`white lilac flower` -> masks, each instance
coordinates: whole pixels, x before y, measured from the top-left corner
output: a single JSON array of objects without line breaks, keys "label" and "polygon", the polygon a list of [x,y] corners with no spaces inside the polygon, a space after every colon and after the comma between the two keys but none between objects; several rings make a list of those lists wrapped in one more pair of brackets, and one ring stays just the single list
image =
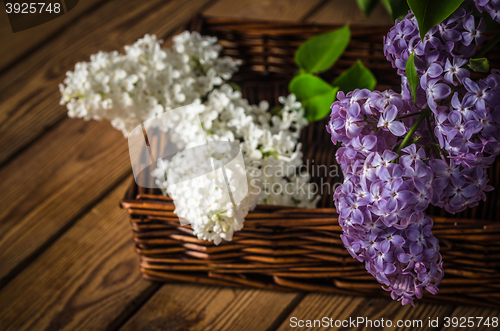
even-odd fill
[{"label": "white lilac flower", "polygon": [[171,50],[161,48],[161,41],[154,36],[147,35],[132,45],[125,47],[125,54],[100,52],[91,56],[90,62],[77,63],[73,72],[68,72],[63,84],[60,84],[61,104],[67,104],[68,116],[88,119],[109,119],[113,126],[127,135],[132,129],[146,120],[170,109],[197,102],[215,87],[219,86],[237,70],[240,61],[218,57],[221,48],[213,37],[200,36],[197,32],[189,33],[187,31],[174,38],[174,44]]},{"label": "white lilac flower", "polygon": [[[236,205],[232,204],[228,194],[213,183],[214,178],[199,176],[188,182],[182,182],[182,178],[192,178],[197,164],[196,159],[207,160],[211,155],[177,155],[170,160],[159,159],[153,172],[157,185],[172,198],[175,204],[175,213],[181,218],[189,221],[194,232],[199,238],[219,244],[222,239],[231,240],[234,232],[242,229],[245,215],[258,204],[290,205],[313,208],[319,199],[313,192],[315,188],[309,182],[309,174],[298,174],[298,169],[302,164],[301,146],[298,142],[301,130],[307,123],[302,105],[293,94],[278,100],[284,105],[279,113],[272,115],[269,111],[269,104],[264,100],[258,105],[250,105],[242,95],[226,83],[238,68],[240,61],[219,57],[221,46],[217,44],[217,39],[186,31],[173,38],[172,50],[161,48],[161,42],[155,36],[147,35],[132,45],[125,47],[125,54],[100,52],[91,56],[90,62],[77,63],[73,72],[68,72],[64,84],[60,84],[61,104],[66,104],[69,117],[100,120],[106,119],[126,136],[134,128],[152,118],[165,112],[182,106],[191,105],[196,108],[195,112],[174,113],[157,125],[169,130],[170,136],[178,147],[187,149],[207,142],[194,139],[189,133],[199,129],[192,126],[195,122],[189,116],[198,115],[209,141],[238,141],[245,162],[248,192],[245,198]],[[227,171],[231,191],[236,187],[235,176]],[[178,179],[174,184],[172,178]]]}]

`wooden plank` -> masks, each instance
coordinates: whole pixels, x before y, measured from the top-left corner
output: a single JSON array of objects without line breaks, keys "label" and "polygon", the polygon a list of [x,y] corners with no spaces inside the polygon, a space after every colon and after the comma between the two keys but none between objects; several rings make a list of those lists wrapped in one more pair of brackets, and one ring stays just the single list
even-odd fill
[{"label": "wooden plank", "polygon": [[141,330],[145,329],[156,330],[230,330],[265,330],[270,328],[283,311],[287,311],[290,306],[294,306],[296,300],[301,298],[300,294],[294,293],[269,291],[253,289],[239,289],[203,286],[187,284],[165,284],[148,302],[121,330]]},{"label": "wooden plank", "polygon": [[162,38],[166,37],[185,23],[212,0],[187,0],[182,2],[158,0],[147,1],[123,0],[113,0],[106,3],[91,14],[65,29],[58,37],[45,44],[30,56],[0,77],[0,143],[0,164],[4,163],[14,154],[50,127],[66,116],[66,108],[59,105],[60,95],[57,85],[63,81],[66,71],[73,69],[76,62],[89,60],[90,55],[99,51],[123,50],[124,45],[130,44],[147,33],[155,34]]},{"label": "wooden plank", "polygon": [[7,15],[0,15],[0,45],[3,45],[0,49],[0,72],[6,69],[15,61],[29,52],[35,49],[56,33],[72,24],[84,15],[91,11],[100,4],[104,3],[107,0],[87,0],[81,1],[71,10],[66,14],[42,25],[37,26],[27,30],[13,33]]},{"label": "wooden plank", "polygon": [[321,2],[321,0],[290,0],[286,1],[280,0],[273,1],[265,0],[241,0],[237,1],[231,0],[220,0],[203,13],[210,16],[239,18],[284,21],[295,21],[304,19],[306,15],[316,8]]},{"label": "wooden plank", "polygon": [[35,261],[0,291],[0,323],[2,330],[103,330],[122,315],[127,315],[157,288],[158,284],[148,282],[142,278],[134,248],[127,212],[119,208],[117,203],[129,183],[128,178],[60,238]]},{"label": "wooden plank", "polygon": [[65,119],[59,126],[45,135],[12,162],[0,170],[0,192],[4,192],[0,201],[0,275],[1,280],[14,270],[27,258],[63,229],[107,192],[130,172],[130,165],[127,142],[121,133],[115,130],[106,122],[87,122],[75,119]]},{"label": "wooden plank", "polygon": [[[464,330],[466,329],[478,331],[496,330],[500,329],[500,310],[496,309],[473,306],[457,306],[450,314],[450,327],[445,327],[447,321],[443,320],[439,322],[442,327],[441,331],[448,330],[452,331],[455,330]],[[468,325],[470,319],[475,324]],[[485,325],[487,318],[489,323]],[[495,320],[497,324],[493,324]],[[458,318],[455,320],[452,318]],[[455,327],[452,325],[458,325]]]},{"label": "wooden plank", "polygon": [[[437,317],[441,320],[453,310],[453,306],[447,305],[435,305],[416,302],[415,307],[409,306],[402,306],[401,303],[384,298],[371,298],[347,296],[335,295],[313,293],[307,295],[300,303],[284,320],[278,330],[289,330],[297,320],[320,320],[325,317],[335,320],[355,319],[359,317],[363,317],[372,321],[384,319],[384,321],[391,320],[392,326],[387,329],[396,330],[401,330],[406,329],[397,327],[398,320],[407,321],[422,320],[422,328],[416,327],[408,328],[412,330],[427,330],[428,317],[432,319]],[[372,330],[377,328],[360,325],[355,330]],[[318,322],[314,328],[314,321],[312,327],[307,330],[317,330],[322,329]],[[334,324],[333,329],[337,329]]]},{"label": "wooden plank", "polygon": [[375,8],[370,16],[366,17],[359,8],[356,1],[334,0],[326,1],[323,6],[316,10],[312,14],[307,20],[312,22],[326,24],[334,24],[343,25],[347,23],[354,25],[377,26],[392,26],[394,23],[391,17],[387,12],[381,3]]}]

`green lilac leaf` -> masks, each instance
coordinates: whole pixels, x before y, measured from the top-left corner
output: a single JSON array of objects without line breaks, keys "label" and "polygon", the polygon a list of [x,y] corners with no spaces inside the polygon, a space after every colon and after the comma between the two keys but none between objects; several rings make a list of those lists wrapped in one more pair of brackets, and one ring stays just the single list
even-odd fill
[{"label": "green lilac leaf", "polygon": [[414,58],[414,53],[412,53],[409,57],[407,63],[406,62],[405,73],[410,87],[411,95],[414,104],[416,104],[416,93],[417,87],[419,83],[419,79],[418,74],[415,67]]},{"label": "green lilac leaf", "polygon": [[369,16],[380,0],[356,0],[360,9],[363,11],[366,16]]},{"label": "green lilac leaf", "polygon": [[305,108],[305,115],[308,121],[310,122],[319,120],[331,113],[330,108],[335,99],[338,89],[332,86],[319,77],[309,74],[302,74],[297,76],[290,82],[289,87],[290,92],[295,94],[297,98],[301,101]]},{"label": "green lilac leaf", "polygon": [[464,0],[407,0],[409,6],[417,19],[421,40],[423,40],[426,33],[432,28],[447,18],[462,4]]},{"label": "green lilac leaf", "polygon": [[479,58],[475,59],[470,59],[468,65],[473,71],[478,72],[486,73],[489,72],[489,63],[487,59],[485,58]]},{"label": "green lilac leaf", "polygon": [[363,65],[359,59],[355,64],[345,71],[340,75],[333,81],[332,85],[339,87],[339,90],[347,93],[347,92],[355,90],[356,88],[373,90],[377,82],[375,77],[371,71]]},{"label": "green lilac leaf", "polygon": [[333,65],[341,55],[349,43],[350,37],[349,27],[347,25],[339,29],[318,35],[307,40],[301,45],[295,54],[295,60],[300,68],[309,73],[319,73],[327,70],[333,66]]},{"label": "green lilac leaf", "polygon": [[388,12],[391,16],[393,20],[400,19],[404,18],[408,13],[410,9],[406,0],[382,0],[382,2]]}]

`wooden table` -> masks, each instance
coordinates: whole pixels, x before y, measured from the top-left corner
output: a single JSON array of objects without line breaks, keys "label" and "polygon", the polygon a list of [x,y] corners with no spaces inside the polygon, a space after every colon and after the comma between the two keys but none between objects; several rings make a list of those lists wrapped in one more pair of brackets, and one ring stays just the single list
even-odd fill
[{"label": "wooden table", "polygon": [[58,88],[67,70],[72,70],[76,62],[88,60],[90,55],[100,50],[108,51],[119,49],[148,33],[153,33],[166,40],[176,33],[196,14],[281,20],[382,25],[390,25],[391,21],[382,8],[377,8],[371,19],[365,19],[354,3],[343,0],[189,0],[181,1],[83,0],[72,11],[49,23],[13,35],[5,13],[0,16],[0,330],[99,330],[103,329],[148,330],[284,330],[290,328],[290,317],[301,319],[318,319],[326,316],[335,319],[363,316],[372,319],[417,319],[440,318],[439,329],[443,329],[443,318],[447,316],[466,317],[471,316],[500,317],[498,310],[460,306],[417,303],[414,309],[383,298],[369,298],[311,293],[282,293],[262,290],[225,288],[182,284],[158,284],[141,279],[126,211],[119,209],[118,203],[130,181],[131,172],[126,139],[106,122],[87,122],[67,117],[65,108],[59,105],[60,96]]}]

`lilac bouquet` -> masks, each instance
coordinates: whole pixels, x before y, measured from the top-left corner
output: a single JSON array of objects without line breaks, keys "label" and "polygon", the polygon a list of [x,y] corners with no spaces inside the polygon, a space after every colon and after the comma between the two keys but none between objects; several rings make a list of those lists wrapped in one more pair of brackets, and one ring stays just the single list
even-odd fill
[{"label": "lilac bouquet", "polygon": [[466,1],[444,20],[423,34],[419,29],[417,10],[412,11],[401,21],[397,20],[384,40],[384,53],[403,80],[401,94],[389,90],[382,92],[357,89],[346,94],[340,91],[332,107],[331,118],[327,127],[333,143],[337,145],[336,159],[343,169],[344,181],[335,191],[334,198],[343,232],[342,241],[353,257],[365,263],[367,271],[381,283],[394,300],[413,305],[414,298],[422,298],[424,289],[432,294],[437,294],[439,285],[444,275],[438,240],[432,234],[433,220],[424,213],[429,204],[444,208],[452,214],[477,205],[493,187],[488,185],[487,169],[500,152],[500,73],[494,69],[486,78],[475,81],[470,78],[470,70],[488,71],[487,60],[480,58],[499,38],[476,52],[476,48],[485,41],[486,22],[479,12],[487,13],[495,20],[499,20],[500,1],[476,0],[477,12],[472,1]]}]

